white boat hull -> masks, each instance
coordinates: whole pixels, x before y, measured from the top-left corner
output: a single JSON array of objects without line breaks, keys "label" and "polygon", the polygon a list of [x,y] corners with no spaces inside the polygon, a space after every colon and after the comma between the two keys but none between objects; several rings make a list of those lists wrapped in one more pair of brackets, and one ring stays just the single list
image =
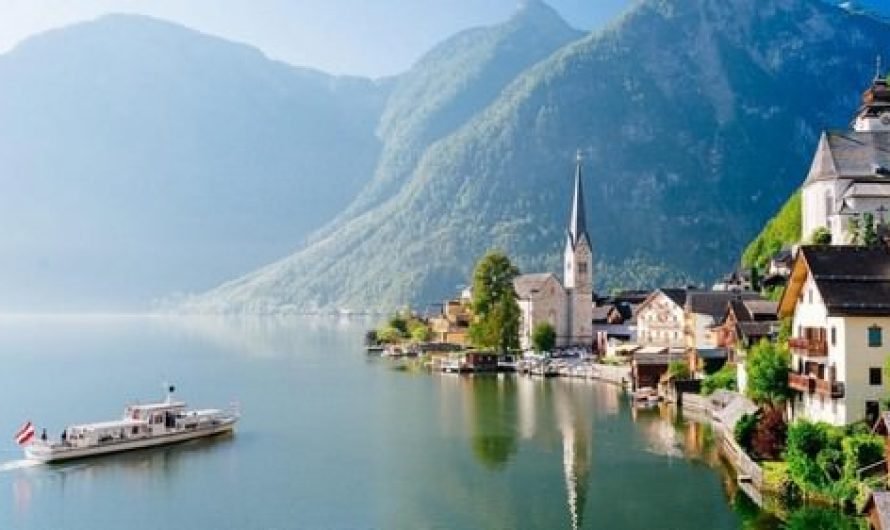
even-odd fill
[{"label": "white boat hull", "polygon": [[169,445],[200,438],[208,437],[226,433],[233,432],[237,419],[230,419],[215,426],[181,431],[140,438],[84,447],[64,446],[55,446],[40,442],[35,442],[24,449],[26,458],[45,463],[58,462],[154,447]]}]

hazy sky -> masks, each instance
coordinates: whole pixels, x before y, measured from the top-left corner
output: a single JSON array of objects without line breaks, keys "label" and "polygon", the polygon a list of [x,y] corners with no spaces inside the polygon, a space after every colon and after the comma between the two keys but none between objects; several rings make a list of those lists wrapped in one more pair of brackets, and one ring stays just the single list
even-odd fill
[{"label": "hazy sky", "polygon": [[[270,56],[298,65],[316,67],[329,72],[379,76],[403,71],[421,54],[443,38],[468,27],[499,22],[506,19],[518,6],[518,0],[0,0],[0,54],[26,37],[53,28],[115,12],[142,13],[178,22],[201,31],[257,46]],[[551,4],[575,27],[586,29],[600,25],[604,16],[611,16],[631,0],[549,0]]]}]

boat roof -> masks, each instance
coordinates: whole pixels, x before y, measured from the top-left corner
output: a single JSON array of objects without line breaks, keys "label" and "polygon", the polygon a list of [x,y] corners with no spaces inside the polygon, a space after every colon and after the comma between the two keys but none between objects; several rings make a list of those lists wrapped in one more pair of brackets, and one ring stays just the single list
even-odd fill
[{"label": "boat roof", "polygon": [[199,409],[201,410],[189,411],[192,413],[199,416],[219,414],[222,412],[220,409]]},{"label": "boat roof", "polygon": [[147,422],[143,420],[123,419],[122,420],[108,421],[74,425],[67,427],[69,429],[88,430],[86,431],[94,430],[98,430],[118,428],[124,428],[147,425]]},{"label": "boat roof", "polygon": [[138,404],[130,405],[128,408],[132,410],[150,411],[161,410],[176,408],[184,408],[187,404],[181,401],[173,402],[168,402],[164,402],[143,404]]}]

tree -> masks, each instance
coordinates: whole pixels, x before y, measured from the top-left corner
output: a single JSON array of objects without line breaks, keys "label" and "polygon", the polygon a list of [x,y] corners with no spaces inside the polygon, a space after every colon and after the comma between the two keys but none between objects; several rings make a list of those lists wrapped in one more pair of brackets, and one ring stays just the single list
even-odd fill
[{"label": "tree", "polygon": [[848,237],[849,239],[849,244],[854,245],[861,245],[861,228],[859,219],[857,215],[849,217],[847,224]]},{"label": "tree", "polygon": [[423,322],[419,320],[413,320],[408,323],[408,329],[411,339],[416,342],[426,342],[430,340],[432,333],[429,327]]},{"label": "tree", "polygon": [[556,332],[553,326],[548,322],[541,322],[534,326],[531,338],[534,349],[539,352],[548,352],[552,351],[556,343]]},{"label": "tree", "polygon": [[747,392],[750,398],[758,403],[777,406],[791,397],[791,392],[788,382],[788,375],[790,371],[790,356],[786,348],[763,340],[751,349],[746,362],[746,367],[748,375]]},{"label": "tree", "polygon": [[516,298],[513,281],[519,272],[506,255],[498,251],[489,251],[476,265],[473,277],[473,303],[474,321],[469,328],[470,337],[474,345],[485,348],[495,348],[501,351],[519,348],[520,311]]},{"label": "tree", "polygon": [[810,243],[817,245],[830,245],[832,241],[832,235],[829,229],[825,227],[819,227],[812,232],[809,239]]},{"label": "tree", "polygon": [[731,390],[737,390],[737,369],[735,364],[727,363],[718,371],[705,377],[701,384],[701,393],[705,395],[710,395],[716,390],[720,389]]},{"label": "tree", "polygon": [[862,244],[867,247],[872,248],[877,246],[879,241],[875,224],[874,214],[868,212],[863,215],[863,223],[861,241]]},{"label": "tree", "polygon": [[683,361],[673,361],[669,364],[667,372],[668,376],[672,377],[676,379],[681,380],[689,379],[691,376],[691,374],[687,363]]}]

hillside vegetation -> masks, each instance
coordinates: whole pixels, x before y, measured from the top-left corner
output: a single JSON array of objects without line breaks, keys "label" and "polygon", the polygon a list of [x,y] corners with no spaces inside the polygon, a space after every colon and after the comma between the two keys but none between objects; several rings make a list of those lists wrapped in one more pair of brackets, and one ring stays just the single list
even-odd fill
[{"label": "hillside vegetation", "polygon": [[[736,255],[804,178],[821,130],[829,124],[848,124],[859,94],[873,74],[873,57],[888,48],[890,27],[870,17],[858,16],[814,0],[787,0],[752,3],[747,0],[643,0],[611,27],[569,44],[525,71],[472,119],[423,150],[415,169],[380,204],[342,222],[293,255],[190,300],[188,311],[258,312],[339,308],[360,309],[423,305],[453,294],[457,286],[467,282],[472,264],[491,247],[505,250],[523,271],[559,271],[576,149],[584,153],[589,226],[599,271],[633,269],[647,274],[627,274],[638,283],[621,287],[652,287],[685,276],[705,283],[732,267]],[[601,290],[615,282],[598,273],[596,286]]]},{"label": "hillside vegetation", "polygon": [[769,220],[761,232],[748,246],[745,250],[742,257],[742,264],[747,268],[755,266],[761,269],[765,268],[770,258],[783,248],[798,243],[802,240],[801,227],[801,192],[797,191],[788,200],[775,217]]}]

